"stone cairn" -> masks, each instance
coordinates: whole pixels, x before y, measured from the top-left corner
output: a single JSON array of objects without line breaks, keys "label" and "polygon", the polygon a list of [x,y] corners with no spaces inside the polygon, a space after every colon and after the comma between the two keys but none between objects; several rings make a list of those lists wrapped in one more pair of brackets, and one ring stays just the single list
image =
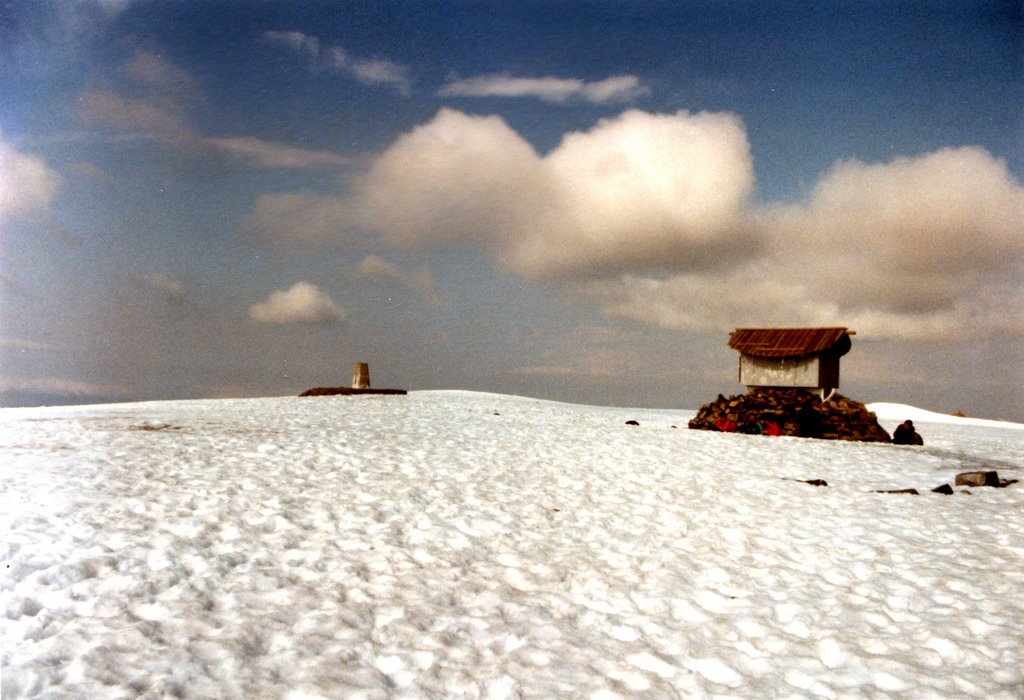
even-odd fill
[{"label": "stone cairn", "polygon": [[[751,387],[746,394],[726,398],[720,394],[716,401],[703,405],[687,426],[692,429],[760,434],[769,434],[851,441],[890,442],[890,435],[877,423],[877,417],[864,404],[838,394],[823,402],[818,395],[804,390],[766,387]],[[771,427],[774,423],[778,429],[777,434]]]}]

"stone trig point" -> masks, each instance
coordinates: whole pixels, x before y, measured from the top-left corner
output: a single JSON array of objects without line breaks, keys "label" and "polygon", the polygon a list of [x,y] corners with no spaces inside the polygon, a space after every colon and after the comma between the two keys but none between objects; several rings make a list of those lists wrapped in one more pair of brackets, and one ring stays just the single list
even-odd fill
[{"label": "stone trig point", "polygon": [[353,375],[352,386],[353,389],[371,389],[369,367],[368,363],[362,362],[356,363]]},{"label": "stone trig point", "polygon": [[404,395],[408,392],[403,389],[375,389],[371,388],[369,364],[365,362],[357,362],[354,368],[351,387],[318,387],[304,391],[300,396],[360,395],[367,394],[390,395]]}]

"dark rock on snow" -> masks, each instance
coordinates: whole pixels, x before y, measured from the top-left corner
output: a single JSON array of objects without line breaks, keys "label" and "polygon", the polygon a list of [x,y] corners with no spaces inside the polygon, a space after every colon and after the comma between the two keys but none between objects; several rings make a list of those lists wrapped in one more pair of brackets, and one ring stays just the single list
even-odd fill
[{"label": "dark rock on snow", "polygon": [[955,484],[958,486],[972,486],[976,487],[985,486],[999,487],[1000,482],[997,471],[974,471],[957,474],[955,478]]},{"label": "dark rock on snow", "polygon": [[807,480],[787,478],[784,480],[796,481],[794,482],[803,483],[818,487],[827,487],[828,485],[827,481],[820,479],[811,479]]},{"label": "dark rock on snow", "polygon": [[1001,479],[996,471],[975,471],[961,473],[956,476],[955,484],[958,486],[988,486],[998,488],[1004,488],[1019,481],[1015,479]]}]

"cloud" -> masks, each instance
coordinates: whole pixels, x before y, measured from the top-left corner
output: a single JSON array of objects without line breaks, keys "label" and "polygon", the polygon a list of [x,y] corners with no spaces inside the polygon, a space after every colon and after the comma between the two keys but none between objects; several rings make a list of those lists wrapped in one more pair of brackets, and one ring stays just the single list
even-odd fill
[{"label": "cloud", "polygon": [[133,0],[95,0],[96,5],[102,8],[109,16],[113,17],[124,11],[128,6],[132,4]]},{"label": "cloud", "polygon": [[261,167],[311,170],[340,167],[349,163],[349,159],[329,151],[314,151],[250,137],[207,137],[195,132],[187,120],[183,105],[158,96],[128,97],[105,91],[94,90],[82,94],[79,99],[79,114],[87,124],[108,129],[123,137],[144,138],[170,142],[182,147],[197,150],[212,149]]},{"label": "cloud", "polygon": [[326,67],[336,71],[346,73],[363,83],[373,85],[380,85],[390,87],[402,94],[408,94],[411,86],[408,67],[392,61],[381,59],[366,59],[350,57],[342,48],[332,48],[326,55]]},{"label": "cloud", "polygon": [[53,197],[62,182],[58,173],[48,167],[43,159],[33,155],[21,153],[5,140],[0,132],[0,223],[29,215],[48,211]]},{"label": "cloud", "polygon": [[531,97],[554,103],[563,103],[573,100],[581,100],[593,103],[624,102],[649,94],[650,90],[641,84],[637,77],[627,75],[610,77],[600,81],[589,83],[579,79],[550,77],[534,78],[515,77],[504,74],[495,74],[472,77],[447,84],[438,91],[438,96],[504,97],[508,98]]},{"label": "cloud", "polygon": [[372,280],[397,283],[400,287],[420,294],[427,304],[436,305],[441,303],[434,278],[429,269],[423,268],[413,271],[405,271],[400,269],[392,263],[376,255],[371,255],[362,259],[356,267],[357,272],[362,276]]},{"label": "cloud", "polygon": [[[38,301],[39,298],[35,291],[27,285],[19,280],[17,276],[8,271],[0,271],[0,290],[7,295],[16,296],[29,301]],[[0,210],[0,224],[3,224],[2,210]]]},{"label": "cloud", "polygon": [[196,82],[188,72],[169,62],[153,52],[138,49],[125,62],[122,67],[127,76],[138,84],[146,86],[163,95],[173,95],[179,98],[188,98],[195,94],[198,90]]},{"label": "cloud", "polygon": [[88,125],[113,131],[123,136],[185,141],[197,139],[188,123],[186,115],[197,92],[196,82],[189,73],[151,52],[137,49],[119,67],[132,86],[130,95],[99,89],[88,89],[79,96],[77,107],[79,117]]},{"label": "cloud", "polygon": [[579,368],[572,366],[539,365],[535,366],[517,367],[512,369],[511,373],[520,375],[550,377],[577,377],[580,373]]},{"label": "cloud", "polygon": [[113,386],[104,386],[82,381],[64,379],[57,377],[43,377],[31,378],[6,376],[0,375],[0,392],[28,392],[60,396],[100,397],[105,398],[127,394],[123,387]]},{"label": "cloud", "polygon": [[249,137],[219,138],[204,138],[205,143],[234,156],[245,159],[263,167],[295,169],[315,169],[339,167],[350,163],[350,159],[328,151],[312,151]]},{"label": "cloud", "polygon": [[656,326],[692,330],[713,330],[728,326],[791,325],[790,320],[795,317],[812,320],[820,313],[824,319],[828,317],[828,309],[822,310],[813,301],[807,299],[807,290],[799,284],[787,284],[755,268],[745,268],[739,271],[672,275],[662,278],[630,273],[614,279],[582,281],[574,288],[583,295],[599,302],[610,315],[637,319]]},{"label": "cloud", "polygon": [[169,101],[152,97],[129,97],[102,90],[89,90],[80,95],[78,102],[78,114],[87,125],[109,129],[122,135],[159,139],[195,139],[193,132],[184,120],[180,107],[170,105]]},{"label": "cloud", "polygon": [[252,210],[240,223],[240,228],[247,234],[271,243],[288,246],[298,243],[304,245],[321,245],[328,241],[335,242],[350,240],[348,214],[344,201],[338,197],[308,193],[287,193],[285,194],[263,195],[258,198]]},{"label": "cloud", "polygon": [[1024,190],[1008,171],[1006,164],[980,148],[944,149],[915,158],[900,158],[885,164],[865,164],[854,160],[837,163],[819,182],[807,203],[774,211],[765,222],[768,233],[798,254],[802,261],[828,259],[846,271],[830,283],[831,293],[840,303],[866,302],[890,312],[931,311],[949,307],[971,290],[1019,271],[1024,248]]},{"label": "cloud", "polygon": [[10,350],[20,352],[54,352],[58,351],[58,347],[49,343],[40,342],[21,339],[5,338],[0,338],[0,349]]},{"label": "cloud", "polygon": [[551,185],[540,227],[532,227],[519,246],[505,253],[506,264],[524,274],[549,277],[612,273],[639,267],[667,266],[699,269],[717,265],[735,255],[755,252],[745,227],[744,210],[754,181],[749,146],[740,120],[732,115],[711,113],[658,115],[632,110],[614,119],[602,120],[591,131],[569,134],[543,161],[543,169]]},{"label": "cloud", "polygon": [[608,313],[667,327],[701,330],[749,325],[847,325],[868,336],[910,339],[965,337],[974,334],[1024,334],[1024,309],[1004,300],[1024,298],[1024,189],[1009,173],[1004,163],[980,148],[960,148],[870,165],[854,161],[839,162],[823,177],[806,202],[758,211],[755,232],[764,243],[759,257],[716,274],[683,273],[661,277],[638,274],[577,285],[582,294],[601,303]]},{"label": "cloud", "polygon": [[137,279],[147,286],[163,295],[166,300],[175,303],[180,303],[186,300],[186,292],[183,284],[160,273],[141,276]]},{"label": "cloud", "polygon": [[824,174],[805,201],[792,204],[755,204],[749,200],[754,183],[752,158],[743,125],[735,115],[723,113],[652,114],[632,109],[583,131],[566,134],[558,146],[543,156],[497,116],[473,116],[444,108],[431,120],[400,137],[336,195],[273,195],[260,199],[246,223],[279,243],[349,240],[359,234],[396,250],[472,244],[488,252],[501,266],[528,278],[557,280],[611,314],[665,327],[717,331],[736,325],[848,325],[881,338],[935,338],[956,335],[1024,332],[1024,268],[1024,189],[1002,161],[978,147],[950,148],[884,163],[838,162]]},{"label": "cloud", "polygon": [[200,151],[211,149],[260,167],[305,170],[336,168],[348,164],[349,159],[329,151],[315,151],[250,137],[211,137],[198,133],[191,124],[188,116],[199,89],[190,74],[153,53],[138,49],[122,66],[123,71],[133,83],[133,88],[141,94],[125,95],[104,90],[87,90],[80,95],[77,105],[79,116],[86,124],[114,132],[120,137],[151,139],[171,143],[179,147]]},{"label": "cloud", "polygon": [[386,280],[394,280],[399,278],[400,274],[395,265],[376,255],[371,255],[360,261],[357,266],[357,270],[360,274],[370,278]]},{"label": "cloud", "polygon": [[584,274],[607,274],[637,266],[671,265],[701,268],[753,249],[753,244],[740,245],[747,235],[743,210],[754,179],[749,147],[740,121],[732,115],[710,113],[658,115],[631,110],[614,119],[602,120],[591,131],[568,134],[556,149],[542,157],[499,117],[476,117],[443,108],[432,121],[399,138],[354,185],[352,194],[338,204],[343,226],[378,231],[385,242],[398,246],[474,241],[494,250],[504,265],[527,276],[552,278]]},{"label": "cloud", "polygon": [[297,31],[266,31],[262,33],[262,38],[269,43],[286,46],[294,51],[308,55],[312,59],[318,59],[320,51],[320,44],[318,39]]},{"label": "cloud", "polygon": [[[2,35],[4,73],[21,79],[62,80],[68,76],[80,74],[83,65],[97,58],[97,43],[109,40],[112,22],[130,4],[132,0],[36,0],[32,2],[5,2],[0,5],[0,31]],[[12,95],[5,94],[5,109],[10,112]]]},{"label": "cloud", "polygon": [[453,110],[441,110],[432,121],[402,136],[374,162],[367,173],[357,178],[350,196],[340,199],[344,225],[376,231],[387,244],[400,247],[470,240],[486,244],[518,239],[522,234],[523,220],[534,215],[529,196],[543,197],[547,185],[538,157],[531,146],[497,117],[472,117]]},{"label": "cloud", "polygon": [[651,336],[638,330],[623,330],[601,326],[580,325],[551,328],[537,327],[524,334],[522,357],[529,358],[533,364],[515,367],[510,373],[515,376],[557,380],[561,378],[575,380],[579,385],[602,386],[621,385],[635,382],[637,377],[648,376],[657,371],[646,363],[646,352],[638,354],[637,347],[650,344]]},{"label": "cloud", "polygon": [[103,169],[93,163],[86,161],[77,161],[69,165],[70,170],[76,176],[81,178],[99,183],[106,183],[110,182],[111,178],[110,174]]},{"label": "cloud", "polygon": [[329,296],[308,282],[298,282],[286,291],[273,291],[265,301],[254,304],[249,309],[249,317],[259,324],[280,325],[297,323],[306,324],[332,324],[341,322],[345,316],[344,310],[335,304]]},{"label": "cloud", "polygon": [[411,86],[408,66],[386,59],[354,57],[341,47],[332,47],[322,48],[320,40],[316,37],[296,31],[265,31],[262,35],[263,40],[269,43],[286,47],[309,58],[311,69],[336,72],[347,75],[365,84],[388,87],[402,94],[408,94]]},{"label": "cloud", "polygon": [[711,274],[681,274],[660,278],[637,275],[627,275],[614,279],[583,282],[574,287],[581,295],[598,302],[609,315],[637,320],[660,327],[697,331],[720,332],[737,327],[771,327],[844,325],[873,337],[933,338],[954,333],[963,315],[947,310],[926,314],[898,315],[867,306],[851,308],[841,306],[809,275],[802,275],[792,270],[776,269],[766,272],[764,268],[773,266],[769,260],[735,271]]}]

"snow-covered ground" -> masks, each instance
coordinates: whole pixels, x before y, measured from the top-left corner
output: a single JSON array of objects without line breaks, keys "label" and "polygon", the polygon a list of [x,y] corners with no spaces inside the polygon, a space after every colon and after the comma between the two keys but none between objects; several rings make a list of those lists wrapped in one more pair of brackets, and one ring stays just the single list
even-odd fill
[{"label": "snow-covered ground", "polygon": [[[1024,484],[946,496],[929,492],[961,471],[993,467],[1004,477],[1024,479],[1024,434],[1017,425],[929,421],[903,407],[880,413],[886,429],[911,416],[927,443],[921,448],[688,431],[689,411],[601,408],[464,392],[415,392],[405,397],[272,398],[0,410],[3,697],[339,698],[442,697],[790,697],[1021,698],[1024,686]],[[878,494],[876,490],[917,487],[921,496]],[[824,478],[827,488],[801,482]]]},{"label": "snow-covered ground", "polygon": [[943,414],[902,404],[880,402],[869,404],[868,408],[873,411],[881,422],[888,422],[895,425],[909,419],[915,421],[954,424],[964,426],[993,427],[1002,427],[1014,429],[1024,429],[1024,424]]}]

